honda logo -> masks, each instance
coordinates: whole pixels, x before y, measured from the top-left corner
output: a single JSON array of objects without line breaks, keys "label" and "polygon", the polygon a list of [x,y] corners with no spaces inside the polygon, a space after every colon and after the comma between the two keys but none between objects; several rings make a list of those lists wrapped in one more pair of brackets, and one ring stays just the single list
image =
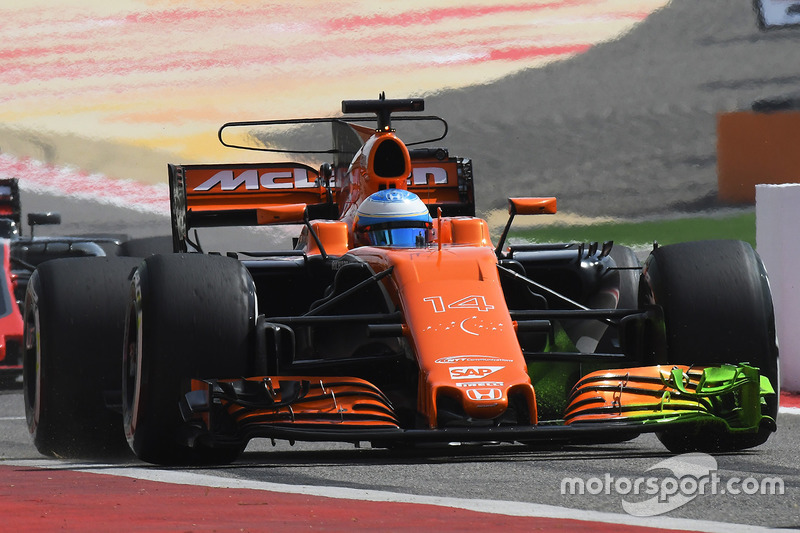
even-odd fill
[{"label": "honda logo", "polygon": [[502,399],[502,391],[497,388],[487,388],[485,389],[469,389],[466,391],[469,398],[474,401],[494,401]]}]

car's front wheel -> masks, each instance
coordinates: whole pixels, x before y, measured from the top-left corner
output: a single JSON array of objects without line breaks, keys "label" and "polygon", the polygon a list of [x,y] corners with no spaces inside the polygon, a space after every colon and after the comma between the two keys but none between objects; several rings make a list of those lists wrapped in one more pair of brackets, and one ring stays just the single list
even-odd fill
[{"label": "car's front wheel", "polygon": [[[698,366],[746,363],[759,368],[760,373],[768,378],[776,394],[779,389],[778,349],[771,293],[765,268],[757,253],[745,242],[719,240],[682,243],[656,248],[645,261],[640,290],[640,304],[657,304],[663,308],[666,342],[650,362],[654,364],[684,364]],[[778,410],[778,394],[766,396],[760,412],[771,420],[764,420],[758,433],[728,435],[707,432],[665,431],[658,436],[668,449],[675,452],[736,450],[756,446],[766,441],[773,430]]]},{"label": "car's front wheel", "polygon": [[179,405],[191,379],[244,377],[250,369],[254,344],[255,294],[252,278],[241,263],[231,258],[198,254],[171,254],[149,256],[134,273],[126,322],[125,346],[123,360],[123,418],[128,442],[139,459],[159,464],[229,463],[242,452],[243,444],[213,445],[201,440],[190,442]]}]

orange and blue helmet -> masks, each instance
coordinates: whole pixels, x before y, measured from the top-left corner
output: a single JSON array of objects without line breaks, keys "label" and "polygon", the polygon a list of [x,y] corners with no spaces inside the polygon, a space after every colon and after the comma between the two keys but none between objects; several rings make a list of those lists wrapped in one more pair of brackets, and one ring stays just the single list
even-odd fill
[{"label": "orange and blue helmet", "polygon": [[425,246],[429,239],[430,231],[432,227],[432,220],[427,207],[417,195],[404,189],[385,189],[372,194],[364,200],[358,208],[354,223],[356,235],[361,243],[373,246],[414,247]]}]

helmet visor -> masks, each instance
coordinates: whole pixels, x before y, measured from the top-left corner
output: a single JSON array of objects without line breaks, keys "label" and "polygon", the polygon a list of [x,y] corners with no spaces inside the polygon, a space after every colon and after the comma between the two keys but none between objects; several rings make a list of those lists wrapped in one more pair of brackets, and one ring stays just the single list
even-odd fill
[{"label": "helmet visor", "polygon": [[407,247],[423,247],[428,241],[428,225],[420,225],[423,227],[387,227],[383,224],[365,228],[363,235],[367,245],[376,246]]}]

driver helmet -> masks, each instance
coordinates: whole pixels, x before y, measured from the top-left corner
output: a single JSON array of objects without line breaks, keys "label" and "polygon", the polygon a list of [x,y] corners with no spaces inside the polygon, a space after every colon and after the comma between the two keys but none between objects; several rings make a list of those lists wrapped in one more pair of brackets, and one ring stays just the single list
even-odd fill
[{"label": "driver helmet", "polygon": [[432,219],[425,203],[415,194],[403,189],[385,189],[372,194],[364,200],[358,208],[354,223],[357,239],[364,244],[375,246],[410,247],[421,247],[427,243],[432,225]]}]

